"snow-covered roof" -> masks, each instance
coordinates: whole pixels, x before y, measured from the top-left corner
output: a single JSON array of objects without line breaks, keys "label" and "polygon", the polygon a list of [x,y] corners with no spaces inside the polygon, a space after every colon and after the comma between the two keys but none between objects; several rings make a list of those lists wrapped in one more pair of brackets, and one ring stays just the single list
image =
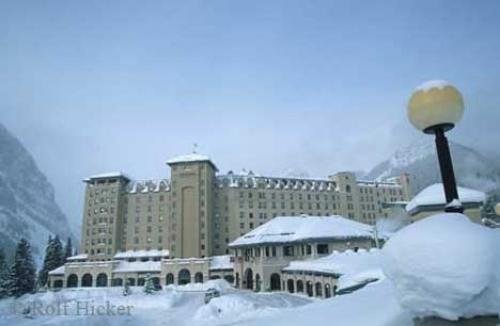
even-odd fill
[{"label": "snow-covered roof", "polygon": [[338,288],[348,287],[360,283],[369,279],[379,279],[383,278],[381,267],[380,252],[378,249],[374,248],[368,251],[361,249],[357,252],[350,250],[341,253],[337,252],[325,257],[315,259],[307,260],[292,261],[288,266],[282,270],[286,272],[301,271],[316,272],[328,274],[334,274],[339,276],[339,281]]},{"label": "snow-covered roof", "polygon": [[341,239],[352,238],[372,238],[372,227],[368,225],[350,220],[340,216],[335,215],[331,216],[312,216],[302,215],[300,216],[287,216],[277,217],[251,231],[232,242],[229,246],[234,247],[270,243],[279,243],[298,242],[317,239],[333,239],[337,238]]},{"label": "snow-covered roof", "polygon": [[48,272],[49,275],[64,275],[65,271],[65,266],[63,266],[65,265],[61,266],[53,270]]},{"label": "snow-covered roof", "polygon": [[117,252],[114,256],[113,258],[116,259],[139,258],[145,258],[164,257],[169,256],[169,250],[138,250],[136,251],[130,250],[129,251],[121,252]]},{"label": "snow-covered roof", "polygon": [[233,269],[233,264],[231,261],[231,256],[229,255],[223,255],[221,256],[216,256],[210,257],[210,262],[209,269],[212,270]]},{"label": "snow-covered roof", "polygon": [[97,179],[116,178],[124,178],[128,180],[131,180],[131,178],[129,177],[124,173],[120,171],[115,171],[111,172],[108,172],[92,175],[83,180],[85,181],[89,181],[93,179]]},{"label": "snow-covered roof", "polygon": [[215,165],[208,156],[196,153],[191,153],[189,154],[181,155],[170,159],[165,163],[169,164],[173,164],[191,162],[208,162],[216,169],[217,169]]},{"label": "snow-covered roof", "polygon": [[[437,183],[430,186],[426,188],[416,195],[406,206],[406,211],[411,212],[416,211],[418,207],[427,206],[444,206],[446,202],[443,186],[441,183]],[[485,202],[486,196],[483,192],[471,189],[461,187],[457,187],[460,201],[463,204],[481,204]]]},{"label": "snow-covered roof", "polygon": [[73,256],[67,258],[68,261],[85,260],[88,259],[88,255],[86,254],[81,254]]},{"label": "snow-covered roof", "polygon": [[148,261],[144,262],[138,261],[134,262],[120,261],[113,269],[113,273],[137,272],[160,272],[161,268],[161,261]]}]

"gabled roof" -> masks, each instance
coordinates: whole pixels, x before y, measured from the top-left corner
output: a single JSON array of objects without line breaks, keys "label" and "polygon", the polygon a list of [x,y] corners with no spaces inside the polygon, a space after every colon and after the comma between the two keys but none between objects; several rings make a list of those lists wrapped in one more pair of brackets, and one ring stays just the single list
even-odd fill
[{"label": "gabled roof", "polygon": [[[442,183],[436,183],[426,188],[416,195],[406,206],[406,211],[410,213],[416,213],[420,208],[428,206],[446,206],[446,201],[444,191]],[[480,205],[485,202],[486,197],[485,193],[475,190],[461,187],[457,187],[460,202],[465,205],[470,204],[476,204]]]},{"label": "gabled roof", "polygon": [[368,225],[350,220],[337,215],[329,216],[312,216],[302,215],[300,216],[284,216],[275,218],[233,241],[229,246],[234,247],[271,243],[284,243],[326,239],[331,240],[339,240],[353,238],[372,238],[372,227]]}]

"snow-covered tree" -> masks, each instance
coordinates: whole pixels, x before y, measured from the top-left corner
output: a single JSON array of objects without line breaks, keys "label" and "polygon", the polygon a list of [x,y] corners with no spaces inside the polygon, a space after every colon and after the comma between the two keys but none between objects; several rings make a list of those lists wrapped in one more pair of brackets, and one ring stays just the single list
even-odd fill
[{"label": "snow-covered tree", "polygon": [[53,238],[49,236],[48,244],[47,245],[43,264],[42,268],[39,272],[38,281],[38,286],[45,286],[47,282],[48,278],[48,272],[59,267],[63,265],[65,260],[65,257],[62,244],[58,237]]},{"label": "snow-covered tree", "polygon": [[8,294],[8,289],[7,289],[9,277],[10,272],[9,269],[3,249],[0,248],[0,298],[6,297]]},{"label": "snow-covered tree", "polygon": [[31,251],[31,247],[27,240],[21,239],[17,245],[13,264],[11,268],[7,288],[10,295],[18,297],[24,294],[34,292],[35,286],[36,270]]},{"label": "snow-covered tree", "polygon": [[73,249],[71,239],[72,238],[68,237],[65,245],[64,252],[64,262],[66,262],[68,257],[71,257],[73,254]]},{"label": "snow-covered tree", "polygon": [[144,288],[144,292],[147,294],[151,294],[155,291],[155,287],[152,279],[150,274],[149,274],[146,276]]}]

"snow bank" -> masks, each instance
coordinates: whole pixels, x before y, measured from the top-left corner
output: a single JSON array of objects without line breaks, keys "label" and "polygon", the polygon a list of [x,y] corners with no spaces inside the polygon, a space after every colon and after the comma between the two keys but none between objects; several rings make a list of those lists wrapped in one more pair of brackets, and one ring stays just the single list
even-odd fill
[{"label": "snow bank", "polygon": [[291,308],[301,306],[309,303],[313,300],[304,297],[294,296],[285,293],[259,294],[248,292],[241,292],[241,291],[224,295],[220,297],[212,299],[208,304],[200,307],[194,315],[194,321],[203,321],[203,324],[210,323],[217,323],[221,321],[225,324],[232,323],[239,321],[252,319],[258,316],[268,316],[274,313],[279,309]]},{"label": "snow bank", "polygon": [[401,305],[419,317],[436,315],[449,320],[456,320],[461,317],[470,317],[479,315],[496,314],[500,311],[500,279],[496,276],[499,260],[499,232],[471,222],[464,214],[444,213],[427,218],[413,224],[396,233],[386,244],[382,253],[383,268],[386,275],[395,285]]}]

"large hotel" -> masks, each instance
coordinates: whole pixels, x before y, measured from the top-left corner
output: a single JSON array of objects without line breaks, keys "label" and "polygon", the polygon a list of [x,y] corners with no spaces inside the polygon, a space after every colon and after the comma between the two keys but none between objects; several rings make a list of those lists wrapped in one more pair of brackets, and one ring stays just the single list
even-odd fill
[{"label": "large hotel", "polygon": [[304,214],[318,216],[340,215],[365,224],[373,224],[376,218],[387,216],[391,208],[409,200],[411,196],[408,174],[382,182],[358,180],[352,172],[341,172],[323,179],[288,178],[259,176],[252,173],[236,174],[230,171],[226,174],[219,174],[216,165],[206,156],[194,153],[170,159],[167,163],[171,170],[170,179],[140,181],[131,179],[124,173],[110,173],[95,175],[86,179],[85,201],[82,228],[81,252],[86,255],[88,261],[109,261],[119,252],[147,250],[168,251],[170,258],[201,258],[227,254],[229,243],[277,216],[299,216]]}]

